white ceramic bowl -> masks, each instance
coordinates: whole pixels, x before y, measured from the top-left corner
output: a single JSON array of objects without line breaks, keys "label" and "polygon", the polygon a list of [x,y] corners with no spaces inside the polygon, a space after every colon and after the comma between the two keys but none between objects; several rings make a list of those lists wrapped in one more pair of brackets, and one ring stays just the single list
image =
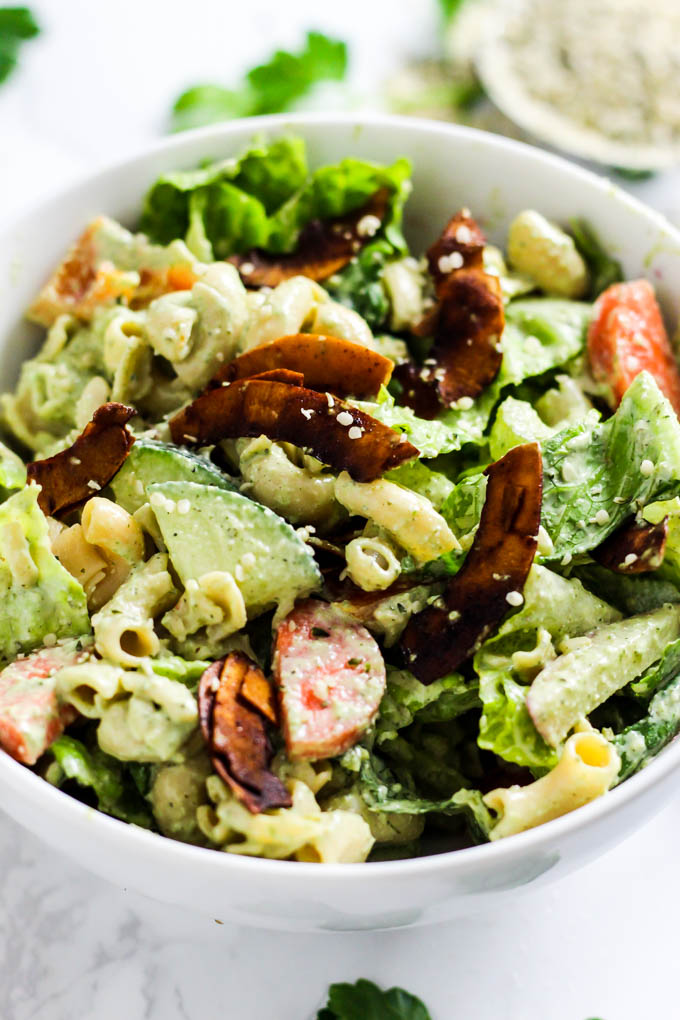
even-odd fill
[{"label": "white ceramic bowl", "polygon": [[[133,888],[160,900],[201,911],[215,918],[271,928],[312,931],[387,928],[439,921],[521,894],[522,888],[563,875],[613,846],[652,815],[672,792],[680,759],[680,739],[666,749],[645,770],[593,804],[529,832],[492,844],[410,861],[357,865],[318,865],[250,859],[187,846],[112,819],[59,792],[0,751],[0,805],[52,847],[122,887]],[[680,316],[680,235],[660,217],[609,183],[560,159],[500,137],[438,123],[388,117],[302,116],[240,121],[171,138],[60,193],[0,235],[0,339],[3,388],[13,385],[20,362],[33,351],[34,332],[21,321],[22,312],[72,240],[92,216],[103,211],[134,226],[144,192],[160,172],[194,166],[200,159],[235,155],[258,131],[273,135],[294,131],[307,139],[312,166],[351,155],[387,162],[406,154],[414,164],[414,189],[406,217],[407,232],[416,252],[434,238],[456,207],[469,205],[492,239],[502,243],[509,220],[522,208],[533,207],[558,220],[585,216],[608,247],[622,261],[627,277],[644,275],[653,280],[673,329]]]}]

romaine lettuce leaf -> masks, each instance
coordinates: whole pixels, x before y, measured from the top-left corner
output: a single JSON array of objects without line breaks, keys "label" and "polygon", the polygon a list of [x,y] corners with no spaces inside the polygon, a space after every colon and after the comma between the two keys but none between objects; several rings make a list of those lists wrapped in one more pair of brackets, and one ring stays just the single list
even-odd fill
[{"label": "romaine lettuce leaf", "polygon": [[649,574],[627,575],[614,572],[596,564],[589,563],[575,567],[574,573],[587,589],[619,610],[626,615],[632,615],[657,609],[665,604],[680,602],[680,590],[670,581],[660,576],[658,571]]},{"label": "romaine lettuce leaf", "polygon": [[140,795],[137,784],[129,766],[106,754],[95,745],[91,751],[79,740],[64,734],[51,744],[49,750],[58,765],[58,770],[48,769],[47,778],[53,785],[60,786],[68,780],[73,780],[83,787],[91,789],[96,796],[99,810],[130,823],[150,829],[153,823],[150,810]]},{"label": "romaine lettuce leaf", "polygon": [[581,353],[584,347],[587,329],[592,313],[592,306],[587,303],[554,298],[524,298],[510,303],[505,310],[506,323],[502,338],[503,362],[499,378],[502,385],[518,384],[526,379],[543,374],[565,364]]},{"label": "romaine lettuce leaf", "polygon": [[621,264],[607,253],[590,225],[585,220],[573,219],[570,222],[570,231],[579,252],[588,266],[590,286],[589,295],[592,300],[596,299],[603,290],[615,283],[624,279]]},{"label": "romaine lettuce leaf", "polygon": [[620,783],[642,767],[674,737],[680,727],[680,675],[676,674],[669,683],[655,694],[649,705],[648,714],[641,720],[633,724],[614,736],[612,741],[618,752],[621,759],[621,766],[616,782]]},{"label": "romaine lettuce leaf", "polygon": [[459,540],[466,536],[471,535],[478,526],[486,496],[487,476],[475,473],[462,478],[442,506],[441,512],[449,526]]},{"label": "romaine lettuce leaf", "polygon": [[45,638],[50,635],[55,638],[76,637],[91,633],[85,594],[81,586],[62,566],[51,552],[46,519],[37,504],[38,486],[30,485],[8,498],[0,507],[0,599],[2,603],[2,619],[0,625],[0,659],[12,660],[21,652],[26,652],[45,643]]},{"label": "romaine lettuce leaf", "polygon": [[[189,226],[189,204],[191,195],[200,191],[211,198],[211,224],[220,223],[219,209],[223,223],[255,220],[259,226],[250,231],[257,239],[252,244],[266,244],[268,229],[268,217],[303,187],[308,175],[305,144],[301,138],[282,138],[270,143],[258,142],[239,157],[226,159],[195,170],[173,172],[159,177],[145,197],[140,227],[155,241],[161,244],[169,244],[173,239],[184,237]],[[246,212],[241,211],[238,205],[244,205]]]},{"label": "romaine lettuce leaf", "polygon": [[[200,238],[198,256],[204,260],[211,253],[216,259],[257,246],[275,252],[288,252],[294,248],[301,230],[311,219],[325,219],[343,215],[363,205],[379,188],[387,187],[392,197],[390,209],[381,233],[395,249],[401,251],[405,246],[400,227],[402,207],[410,188],[410,163],[402,158],[389,167],[350,158],[308,174],[305,145],[301,138],[282,138],[269,143],[260,142],[239,157],[225,160],[197,170],[172,173],[160,176],[145,197],[141,228],[153,239],[165,245],[175,238],[186,237],[188,245]],[[213,252],[206,251],[208,242]]]},{"label": "romaine lettuce leaf", "polygon": [[405,773],[397,777],[377,755],[359,744],[343,755],[340,761],[343,768],[357,776],[357,788],[370,810],[402,814],[414,814],[437,813],[447,815],[464,815],[477,837],[482,839],[486,838],[492,824],[491,816],[482,799],[482,795],[478,790],[461,788],[449,796],[436,800],[420,796]]},{"label": "romaine lettuce leaf", "polygon": [[630,684],[630,691],[636,696],[643,699],[648,699],[658,690],[663,687],[680,673],[680,638],[667,645],[660,659],[654,663],[636,680]]},{"label": "romaine lettuce leaf", "polygon": [[399,256],[399,251],[384,237],[363,247],[356,257],[343,270],[324,281],[324,286],[334,299],[356,311],[366,321],[373,331],[383,328],[389,318],[390,302],[382,281],[385,266]]},{"label": "romaine lettuce leaf", "polygon": [[379,745],[396,737],[398,731],[410,726],[416,720],[421,723],[451,721],[480,703],[476,685],[455,672],[428,685],[421,684],[410,672],[403,670],[389,670],[387,678],[386,690],[381,702],[375,730],[375,743]]},{"label": "romaine lettuce leaf", "polygon": [[543,487],[542,523],[554,543],[554,558],[572,557],[596,547],[639,507],[680,493],[680,424],[671,406],[649,373],[641,372],[626,392],[616,413],[603,424],[582,423],[568,428],[543,443],[544,482]]},{"label": "romaine lettuce leaf", "polygon": [[553,767],[557,759],[555,752],[537,732],[526,708],[526,695],[533,676],[556,655],[554,645],[566,636],[577,636],[621,617],[616,610],[585,590],[578,580],[564,578],[541,566],[534,565],[525,583],[523,608],[505,621],[496,635],[483,644],[474,659],[474,667],[479,676],[479,691],[483,706],[478,741],[480,747],[494,752],[506,760],[541,772]]},{"label": "romaine lettuce leaf", "polygon": [[544,423],[530,403],[509,396],[499,405],[489,437],[490,455],[495,462],[515,446],[534,441],[542,443],[553,435],[555,430]]}]

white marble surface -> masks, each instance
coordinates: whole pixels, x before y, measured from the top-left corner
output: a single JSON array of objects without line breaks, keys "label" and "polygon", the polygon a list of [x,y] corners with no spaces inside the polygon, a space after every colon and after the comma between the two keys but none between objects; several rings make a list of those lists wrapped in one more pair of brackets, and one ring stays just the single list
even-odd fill
[{"label": "white marble surface", "polygon": [[[213,1020],[306,1020],[312,1016],[329,982],[367,976],[384,985],[398,983],[423,996],[436,1020],[634,1020],[677,1017],[677,905],[680,900],[680,804],[674,803],[636,835],[598,861],[549,889],[521,894],[509,914],[488,913],[451,925],[413,931],[312,936],[261,932],[217,924],[115,888],[77,868],[0,814],[0,1020]],[[376,86],[404,52],[425,52],[434,34],[435,0],[346,0],[336,5],[300,0],[277,4],[269,0],[192,0],[191,5],[158,0],[117,0],[116,6],[85,0],[35,0],[45,34],[23,52],[20,71],[0,92],[0,216],[11,216],[74,174],[138,147],[162,132],[170,97],[197,80],[228,79],[276,45],[295,45],[306,27],[318,27],[353,40],[352,94],[355,104],[376,105]],[[680,175],[668,174],[631,189],[680,222]]]}]

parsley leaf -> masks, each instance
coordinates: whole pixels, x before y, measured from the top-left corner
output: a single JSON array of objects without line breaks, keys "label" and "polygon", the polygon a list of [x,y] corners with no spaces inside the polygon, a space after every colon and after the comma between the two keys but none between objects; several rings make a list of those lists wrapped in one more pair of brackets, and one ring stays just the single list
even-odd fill
[{"label": "parsley leaf", "polygon": [[318,1012],[316,1020],[431,1020],[431,1015],[421,1000],[400,988],[392,988],[384,992],[373,983],[365,979],[359,979],[355,984],[341,983],[331,985],[326,1007]]},{"label": "parsley leaf", "polygon": [[36,36],[40,30],[31,11],[26,7],[1,7],[0,12],[0,83],[6,80],[17,64],[17,56],[21,43]]},{"label": "parsley leaf", "polygon": [[297,54],[278,49],[266,62],[251,69],[237,88],[231,89],[212,84],[200,85],[189,89],[180,95],[174,105],[172,113],[172,130],[179,131],[226,119],[286,111],[296,101],[311,91],[315,84],[324,80],[343,80],[347,67],[347,47],[344,42],[332,39],[318,32],[307,32],[304,48]]}]

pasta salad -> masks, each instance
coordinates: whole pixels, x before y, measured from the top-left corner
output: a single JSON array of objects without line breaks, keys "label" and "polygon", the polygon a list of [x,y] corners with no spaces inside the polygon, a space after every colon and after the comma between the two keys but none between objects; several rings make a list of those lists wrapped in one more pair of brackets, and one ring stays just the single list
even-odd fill
[{"label": "pasta salad", "polygon": [[582,220],[557,226],[535,210],[520,211],[509,227],[504,251],[488,243],[474,213],[461,205],[423,256],[410,253],[401,226],[411,178],[407,159],[386,167],[351,158],[310,171],[301,138],[254,142],[240,157],[160,177],[145,197],[137,233],[102,215],[85,227],[27,312],[47,332],[38,354],[24,362],[15,390],[0,397],[5,444],[0,446],[0,748],[49,782],[111,816],[185,842],[232,853],[298,861],[353,862],[411,856],[510,836],[577,809],[629,777],[674,737],[680,723],[680,375],[653,288],[646,280],[628,281]]}]

